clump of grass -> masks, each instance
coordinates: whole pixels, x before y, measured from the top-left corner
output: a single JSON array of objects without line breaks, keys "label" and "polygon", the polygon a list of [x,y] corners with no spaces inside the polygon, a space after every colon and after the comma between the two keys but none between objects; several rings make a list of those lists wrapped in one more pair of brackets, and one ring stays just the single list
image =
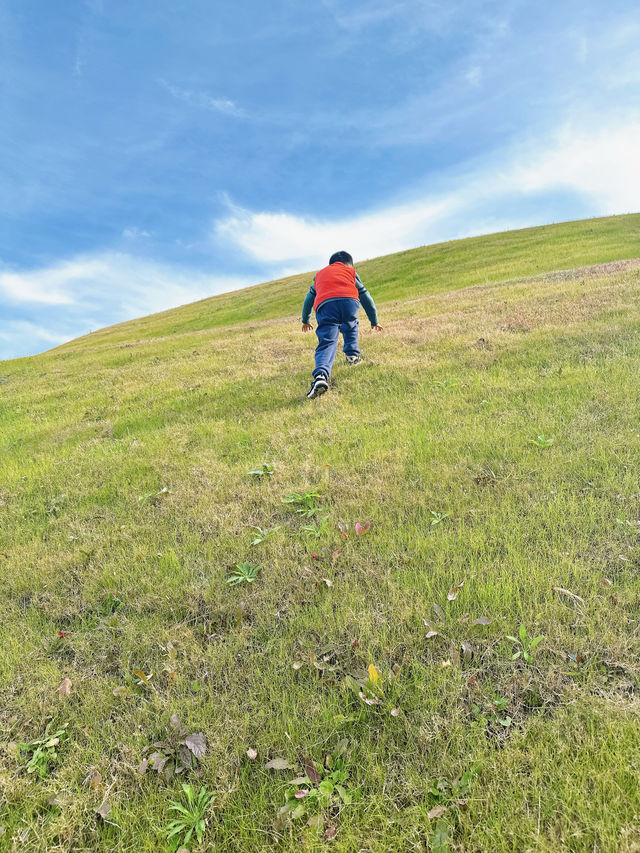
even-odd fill
[{"label": "clump of grass", "polygon": [[214,793],[208,790],[205,786],[201,786],[198,792],[192,784],[182,783],[183,798],[181,802],[173,801],[168,808],[179,815],[167,825],[166,835],[172,850],[176,851],[179,846],[188,847],[194,835],[200,845],[203,840],[207,823],[206,817],[214,797]]}]

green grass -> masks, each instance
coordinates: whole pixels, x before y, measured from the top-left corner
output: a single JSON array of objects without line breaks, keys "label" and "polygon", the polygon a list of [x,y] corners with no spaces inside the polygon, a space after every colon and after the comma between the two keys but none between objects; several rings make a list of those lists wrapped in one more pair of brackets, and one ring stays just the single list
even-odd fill
[{"label": "green grass", "polygon": [[[304,400],[315,340],[300,333],[297,315],[309,278],[301,276],[102,330],[35,358],[0,362],[0,851],[163,851],[182,781],[214,793],[203,841],[191,850],[488,851],[630,851],[639,849],[639,487],[640,265],[633,262],[557,275],[552,272],[639,256],[640,214],[531,229],[418,249],[358,266],[379,307],[384,334],[361,333],[365,364],[349,370],[338,358],[332,391],[312,404]],[[319,827],[277,817],[292,778],[305,775],[303,757],[320,766],[344,739],[349,805],[335,796]],[[166,780],[157,772],[138,773],[146,746],[165,739],[172,714],[208,741],[200,772]],[[67,732],[48,775],[28,774],[17,745],[42,739],[48,723]],[[368,706],[348,687],[346,673],[365,679],[370,663],[381,673],[381,703]],[[318,490],[319,515],[307,519],[282,499]],[[262,567],[254,583],[228,584],[230,570],[244,562]],[[540,644],[514,661],[521,624]],[[264,765],[277,756],[298,769],[278,771]],[[276,530],[255,546],[256,527]],[[275,469],[268,477],[249,474],[265,464]],[[372,529],[357,537],[354,523],[367,521]],[[64,677],[72,682],[69,696],[56,690]]]}]

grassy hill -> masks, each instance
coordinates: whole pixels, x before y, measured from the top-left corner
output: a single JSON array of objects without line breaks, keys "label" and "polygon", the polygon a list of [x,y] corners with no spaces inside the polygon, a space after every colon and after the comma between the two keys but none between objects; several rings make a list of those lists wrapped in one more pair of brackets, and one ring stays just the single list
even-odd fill
[{"label": "grassy hill", "polygon": [[[312,403],[305,400],[315,338],[300,334],[298,313],[310,276],[297,276],[105,329],[36,357],[0,363],[0,851],[156,851],[170,849],[166,830],[188,802],[182,781],[207,791],[204,838],[187,844],[193,851],[630,851],[640,849],[639,554],[640,361],[640,214],[523,230],[417,249],[358,265],[378,304],[384,334],[361,333],[365,364],[349,369],[338,359],[331,393]],[[231,583],[237,564],[261,567],[254,581]],[[273,473],[249,474],[266,464]]]}]

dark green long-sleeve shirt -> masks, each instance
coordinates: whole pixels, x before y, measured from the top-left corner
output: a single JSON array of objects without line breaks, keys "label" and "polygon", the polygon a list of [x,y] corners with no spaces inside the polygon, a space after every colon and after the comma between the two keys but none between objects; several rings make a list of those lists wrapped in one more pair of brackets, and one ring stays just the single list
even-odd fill
[{"label": "dark green long-sleeve shirt", "polygon": [[[355,282],[358,290],[358,298],[367,315],[372,327],[378,325],[377,310],[373,298],[364,285],[356,272]],[[309,323],[311,313],[316,296],[315,283],[315,275],[314,281],[305,297],[302,310],[302,323]],[[326,302],[336,298],[345,298],[343,297],[333,297],[323,301]]]}]

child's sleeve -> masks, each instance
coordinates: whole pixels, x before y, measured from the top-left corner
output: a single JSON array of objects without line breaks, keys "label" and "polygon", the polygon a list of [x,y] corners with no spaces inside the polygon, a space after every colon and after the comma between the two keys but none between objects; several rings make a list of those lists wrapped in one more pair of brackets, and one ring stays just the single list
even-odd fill
[{"label": "child's sleeve", "polygon": [[304,300],[302,310],[302,323],[305,324],[309,323],[312,310],[316,295],[315,284],[315,275],[314,277],[314,282],[311,286]]},{"label": "child's sleeve", "polygon": [[362,306],[363,307],[372,327],[378,325],[378,321],[377,310],[373,299],[370,293],[369,293],[357,274],[356,275],[356,285],[358,289],[359,299]]}]

